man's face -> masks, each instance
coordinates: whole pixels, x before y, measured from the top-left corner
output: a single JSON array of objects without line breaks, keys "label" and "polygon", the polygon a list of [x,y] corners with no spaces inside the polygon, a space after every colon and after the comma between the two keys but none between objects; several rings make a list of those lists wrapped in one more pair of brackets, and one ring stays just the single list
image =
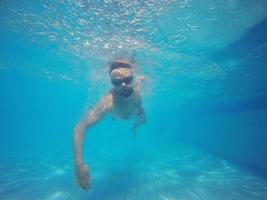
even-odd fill
[{"label": "man's face", "polygon": [[133,90],[132,84],[133,80],[133,75],[131,69],[123,68],[117,68],[119,69],[115,69],[110,73],[111,81],[114,86],[115,91],[121,96],[126,97],[130,96],[132,94]]}]

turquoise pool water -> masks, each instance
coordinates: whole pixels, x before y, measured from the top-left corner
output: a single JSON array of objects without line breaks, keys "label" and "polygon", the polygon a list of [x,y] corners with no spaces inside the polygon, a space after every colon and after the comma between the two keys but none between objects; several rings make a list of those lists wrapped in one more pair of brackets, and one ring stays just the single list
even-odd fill
[{"label": "turquoise pool water", "polygon": [[[23,2],[1,1],[0,6],[0,101],[0,199],[7,200],[34,199],[47,200],[82,199],[103,200],[107,199],[192,200],[246,199],[250,200],[267,199],[267,162],[265,158],[267,151],[267,81],[266,77],[267,49],[267,4],[265,0],[250,1],[226,0],[209,0],[204,2],[199,0],[155,0],[131,1],[127,0],[83,1],[45,1],[39,0]],[[131,127],[133,120],[123,121],[115,121],[109,116],[92,128],[87,131],[84,146],[84,160],[89,166],[92,178],[92,188],[87,191],[80,189],[75,182],[73,155],[73,129],[78,120],[82,118],[111,87],[108,72],[108,62],[117,57],[126,57],[136,64],[135,72],[146,77],[142,87],[142,99],[148,122],[138,130],[136,137],[132,136]]]}]

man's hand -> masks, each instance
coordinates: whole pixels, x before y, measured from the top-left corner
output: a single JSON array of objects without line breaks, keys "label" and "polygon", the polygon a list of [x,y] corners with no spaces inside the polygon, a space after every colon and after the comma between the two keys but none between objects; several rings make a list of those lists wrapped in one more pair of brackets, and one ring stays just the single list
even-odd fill
[{"label": "man's hand", "polygon": [[137,128],[143,124],[146,123],[146,118],[144,110],[142,106],[139,108],[138,114],[137,112],[136,116],[135,121],[132,127],[132,132],[135,137],[137,133]]},{"label": "man's hand", "polygon": [[78,164],[80,165],[76,165],[76,169],[75,173],[77,182],[80,187],[85,190],[88,190],[90,187],[90,175],[89,170],[87,165],[83,164]]}]

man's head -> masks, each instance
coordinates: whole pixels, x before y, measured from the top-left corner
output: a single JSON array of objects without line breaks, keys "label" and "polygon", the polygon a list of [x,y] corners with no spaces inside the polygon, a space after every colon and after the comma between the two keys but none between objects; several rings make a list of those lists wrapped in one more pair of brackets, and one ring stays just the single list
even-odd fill
[{"label": "man's head", "polygon": [[123,97],[127,97],[131,95],[133,93],[133,89],[132,84],[133,78],[132,65],[126,61],[120,60],[119,60],[112,62],[110,65],[110,69],[109,73],[111,78],[111,81],[114,87],[115,92],[119,94],[119,95]]}]

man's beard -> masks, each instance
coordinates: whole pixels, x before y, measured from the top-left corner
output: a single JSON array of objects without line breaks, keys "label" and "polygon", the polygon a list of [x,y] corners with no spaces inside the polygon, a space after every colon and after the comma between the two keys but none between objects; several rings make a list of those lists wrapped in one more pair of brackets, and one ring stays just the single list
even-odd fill
[{"label": "man's beard", "polygon": [[117,91],[117,92],[120,96],[125,97],[129,97],[133,92],[133,88],[129,86],[124,86]]}]

